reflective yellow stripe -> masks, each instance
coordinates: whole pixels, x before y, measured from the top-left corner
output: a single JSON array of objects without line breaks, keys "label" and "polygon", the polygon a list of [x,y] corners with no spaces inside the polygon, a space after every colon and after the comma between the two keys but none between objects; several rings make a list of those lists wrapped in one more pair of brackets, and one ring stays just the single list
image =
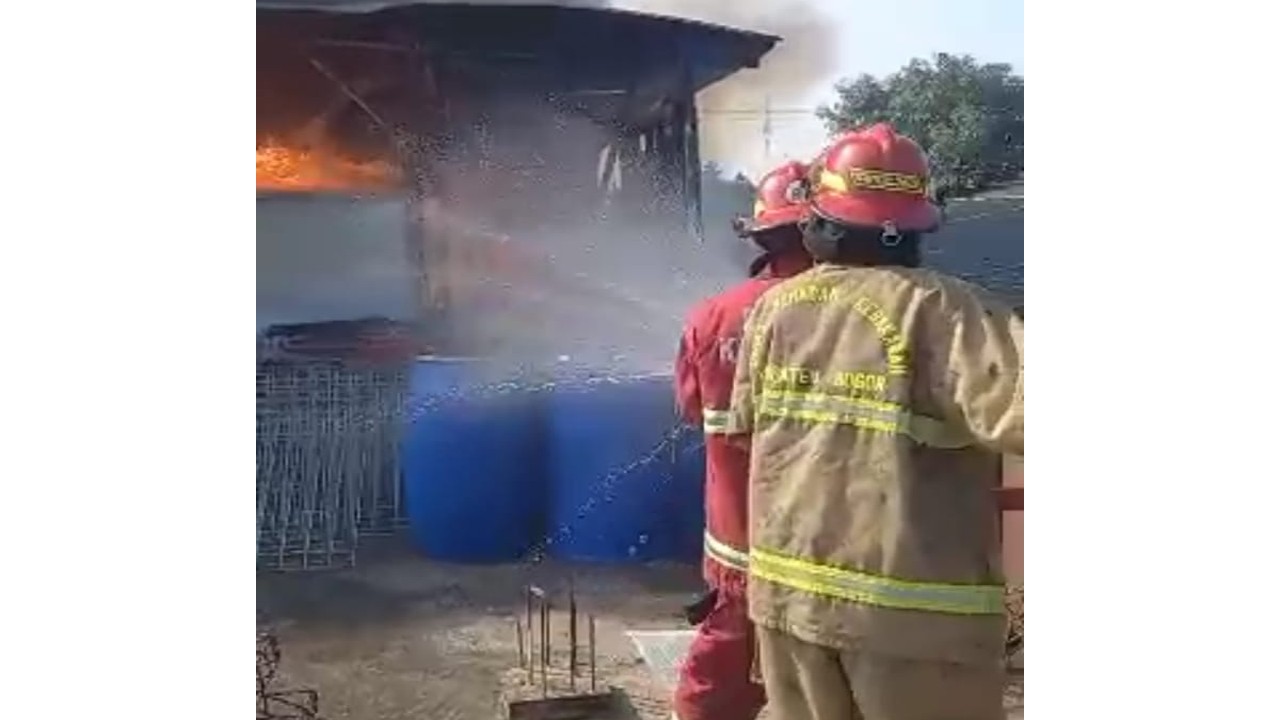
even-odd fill
[{"label": "reflective yellow stripe", "polygon": [[870,190],[917,196],[925,196],[927,182],[923,176],[864,168],[853,168],[844,173],[835,173],[824,169],[819,173],[818,184],[821,188],[841,193],[849,193],[855,190]]},{"label": "reflective yellow stripe", "polygon": [[745,552],[736,549],[731,546],[716,539],[709,530],[704,532],[704,549],[707,555],[720,564],[730,568],[746,572],[749,566],[749,555]]},{"label": "reflective yellow stripe", "polygon": [[826,596],[866,605],[889,608],[964,615],[1001,615],[1004,611],[1004,586],[933,583],[900,580],[801,560],[758,548],[752,548],[748,557],[751,576],[813,594]]},{"label": "reflective yellow stripe", "polygon": [[965,432],[933,418],[908,412],[900,404],[883,401],[822,393],[766,390],[758,396],[756,416],[805,421],[820,424],[841,424],[879,432],[904,435],[921,444],[939,448],[962,448],[972,444],[971,438]]},{"label": "reflective yellow stripe", "polygon": [[718,410],[710,408],[705,408],[702,410],[703,420],[703,429],[705,434],[723,434],[727,432],[729,421],[729,412],[724,410]]}]

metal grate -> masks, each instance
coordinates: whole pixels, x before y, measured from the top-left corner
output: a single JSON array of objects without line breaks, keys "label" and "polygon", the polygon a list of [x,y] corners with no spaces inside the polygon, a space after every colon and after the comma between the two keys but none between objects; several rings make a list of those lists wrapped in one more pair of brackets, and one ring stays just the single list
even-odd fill
[{"label": "metal grate", "polygon": [[313,569],[353,565],[358,535],[388,534],[404,523],[398,449],[407,378],[403,369],[358,369],[320,363],[265,366],[259,369],[257,388],[257,556],[260,569]]}]

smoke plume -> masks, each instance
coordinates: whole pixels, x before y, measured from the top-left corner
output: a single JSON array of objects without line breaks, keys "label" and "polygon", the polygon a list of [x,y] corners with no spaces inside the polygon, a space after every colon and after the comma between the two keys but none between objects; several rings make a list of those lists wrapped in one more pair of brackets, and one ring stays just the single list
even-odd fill
[{"label": "smoke plume", "polygon": [[[765,152],[765,110],[767,106],[777,109],[805,107],[808,94],[837,71],[837,39],[831,19],[806,0],[616,0],[614,7],[698,20],[775,35],[783,39],[764,57],[758,69],[745,69],[706,89],[699,96],[701,135],[700,144],[703,160],[743,170],[756,177],[782,158],[776,148],[767,156]],[[790,121],[798,118],[788,117],[774,122]]]}]

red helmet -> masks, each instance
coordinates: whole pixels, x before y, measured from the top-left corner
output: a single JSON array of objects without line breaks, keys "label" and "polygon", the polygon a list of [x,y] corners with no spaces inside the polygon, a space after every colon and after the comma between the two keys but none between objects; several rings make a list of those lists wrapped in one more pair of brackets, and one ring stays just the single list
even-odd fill
[{"label": "red helmet", "polygon": [[937,228],[941,218],[939,210],[929,199],[927,192],[929,177],[928,163],[924,153],[915,141],[897,133],[888,123],[880,123],[867,128],[847,133],[838,138],[817,158],[812,169],[812,209],[815,214],[832,221],[855,226],[890,227],[905,231],[927,232]]},{"label": "red helmet", "polygon": [[803,163],[791,161],[767,173],[758,184],[752,219],[743,219],[738,222],[740,233],[753,234],[790,224],[795,224],[807,217],[809,210],[807,205],[808,169]]}]

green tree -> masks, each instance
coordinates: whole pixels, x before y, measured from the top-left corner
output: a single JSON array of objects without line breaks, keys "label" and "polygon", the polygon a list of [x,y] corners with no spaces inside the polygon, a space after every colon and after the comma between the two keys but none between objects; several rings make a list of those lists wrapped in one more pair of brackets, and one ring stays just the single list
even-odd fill
[{"label": "green tree", "polygon": [[818,114],[832,134],[883,121],[891,122],[900,131],[916,139],[929,155],[937,187],[961,194],[1021,175],[1023,164],[1023,79],[1007,64],[979,64],[970,56],[938,53],[930,60],[917,58],[882,80],[866,74],[836,83],[837,101],[819,109]]}]

